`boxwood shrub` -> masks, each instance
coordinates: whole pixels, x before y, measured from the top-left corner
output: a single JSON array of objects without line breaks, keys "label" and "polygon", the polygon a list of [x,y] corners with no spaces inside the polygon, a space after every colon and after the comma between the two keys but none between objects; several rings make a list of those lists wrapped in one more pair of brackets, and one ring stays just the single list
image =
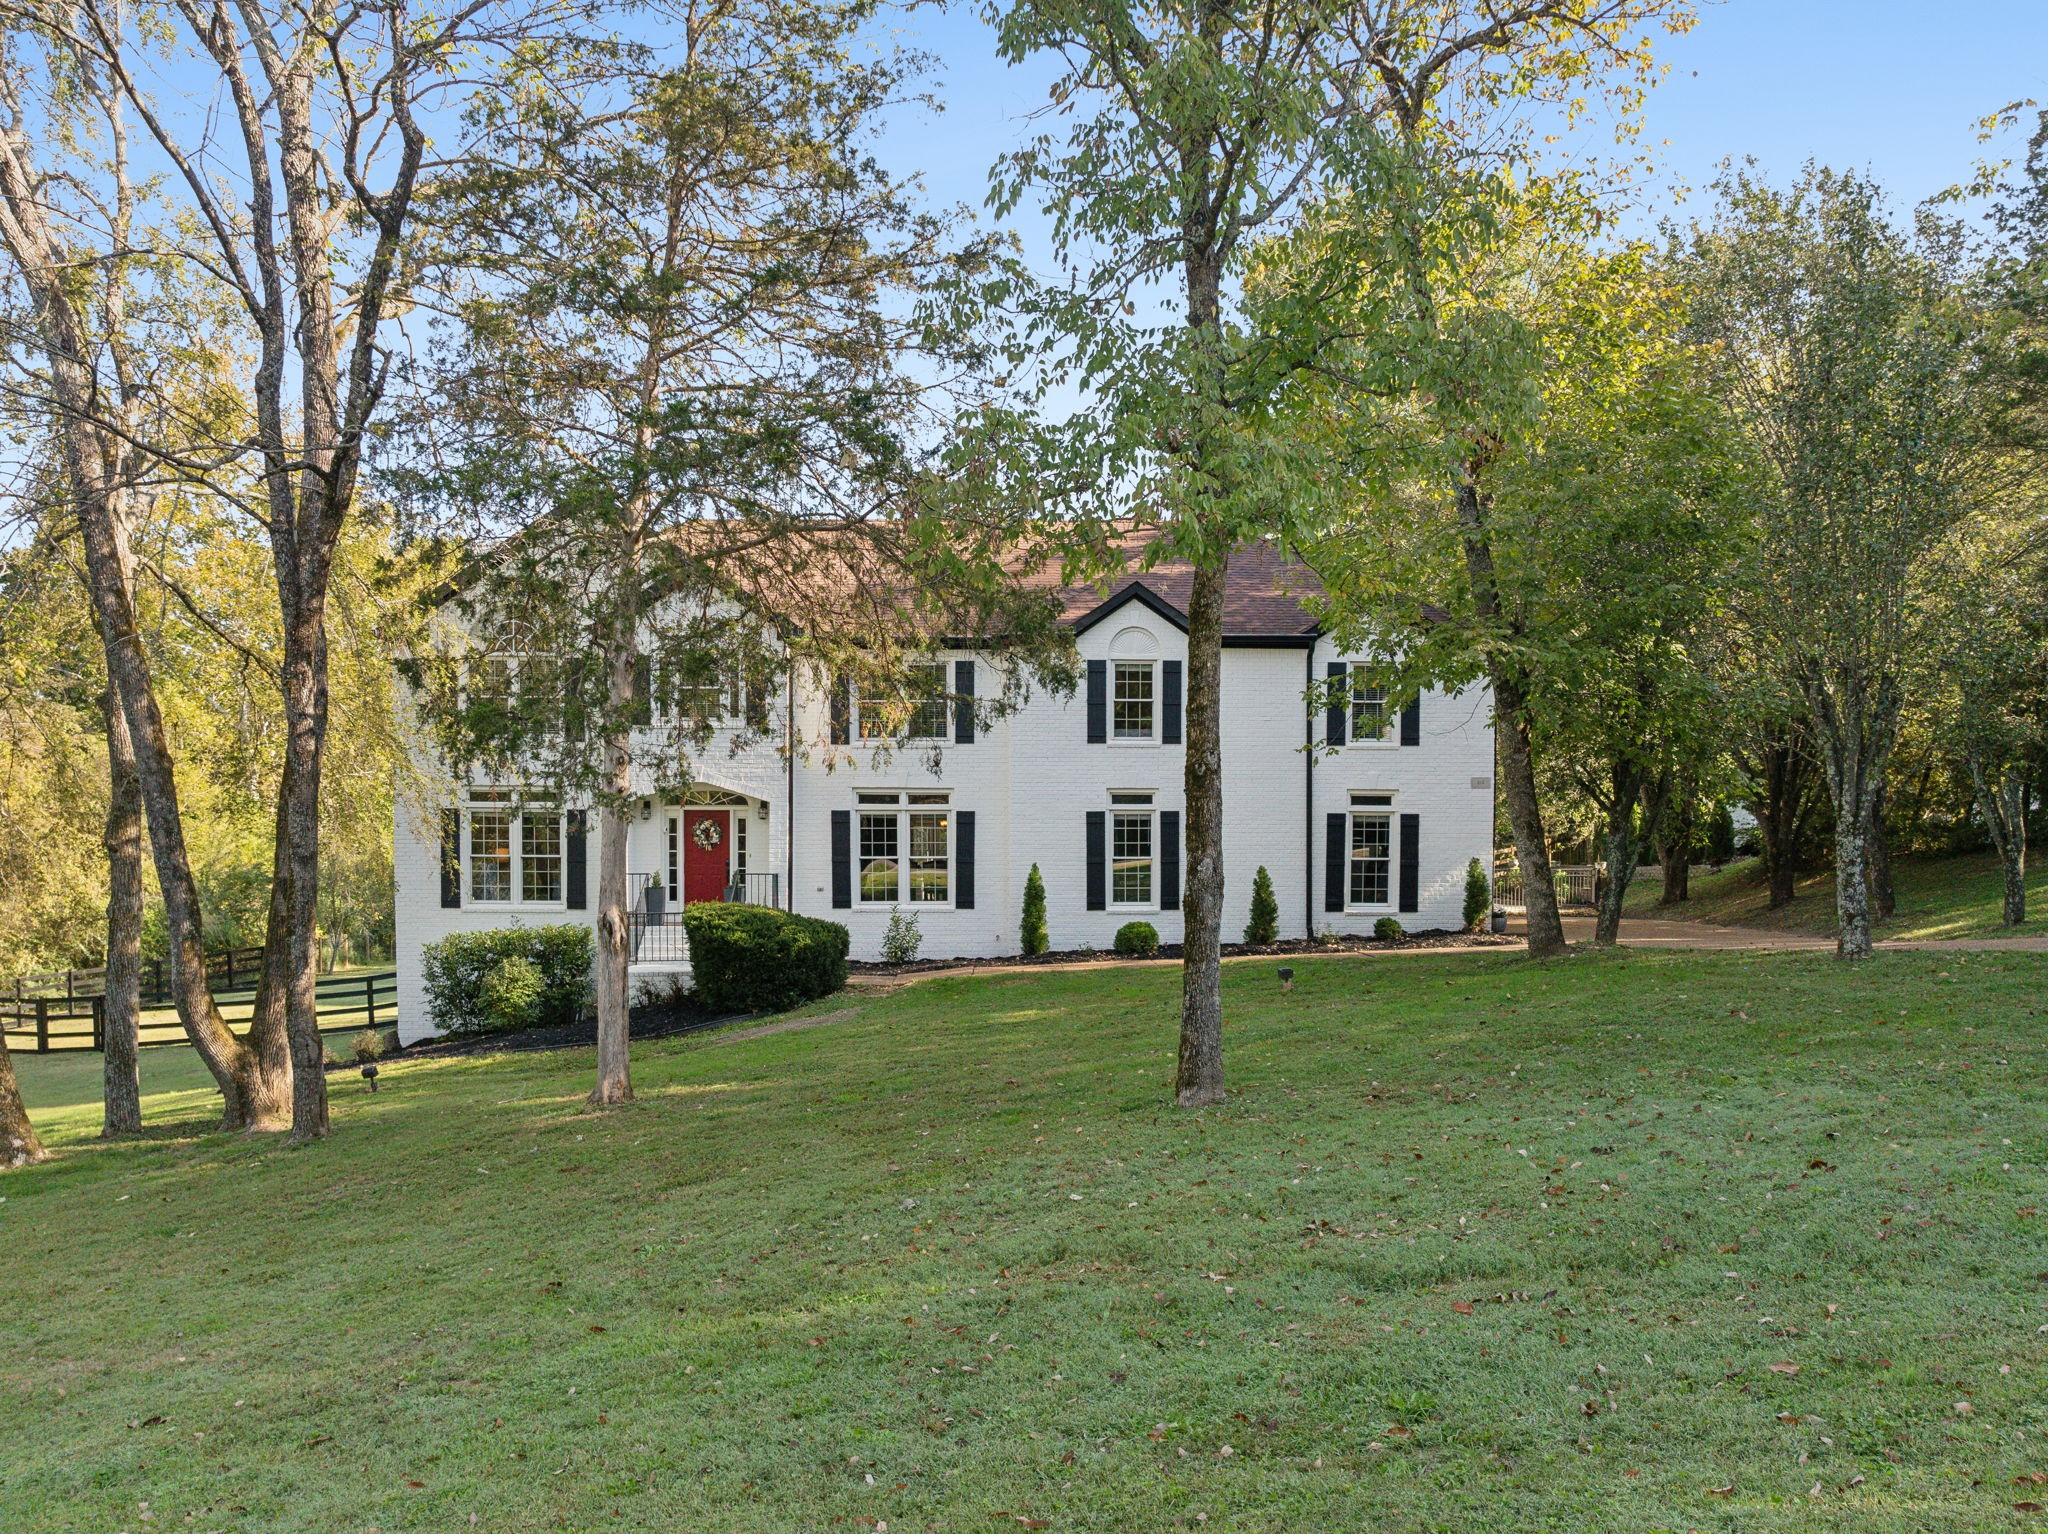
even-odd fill
[{"label": "boxwood shrub", "polygon": [[581,925],[557,924],[452,934],[424,948],[422,966],[428,1014],[435,1026],[447,1033],[472,1034],[574,1023],[583,1010],[588,994],[593,954],[592,930]]},{"label": "boxwood shrub", "polygon": [[1113,945],[1115,952],[1124,957],[1150,957],[1156,955],[1160,945],[1156,928],[1147,921],[1131,921],[1120,927],[1114,936]]},{"label": "boxwood shrub", "polygon": [[766,907],[703,901],[686,907],[682,918],[689,942],[696,993],[701,1004],[714,1012],[784,1011],[840,989],[846,984],[849,935],[846,926]]}]

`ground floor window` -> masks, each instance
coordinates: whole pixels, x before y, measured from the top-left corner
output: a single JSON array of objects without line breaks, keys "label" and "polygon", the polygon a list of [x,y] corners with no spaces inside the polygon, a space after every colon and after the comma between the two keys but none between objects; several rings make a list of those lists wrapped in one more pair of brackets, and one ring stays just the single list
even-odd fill
[{"label": "ground floor window", "polygon": [[1110,904],[1114,907],[1150,907],[1155,900],[1156,822],[1150,794],[1111,793]]},{"label": "ground floor window", "polygon": [[477,790],[472,793],[468,822],[468,880],[470,900],[477,903],[554,905],[564,900],[564,817],[559,809],[548,804],[520,803],[512,790]]},{"label": "ground floor window", "polygon": [[1347,903],[1352,906],[1374,906],[1389,903],[1391,884],[1392,835],[1391,795],[1354,795],[1350,823],[1349,870]]},{"label": "ground floor window", "polygon": [[952,828],[948,794],[912,791],[907,793],[867,792],[858,793],[858,897],[862,904],[945,904],[951,900]]}]

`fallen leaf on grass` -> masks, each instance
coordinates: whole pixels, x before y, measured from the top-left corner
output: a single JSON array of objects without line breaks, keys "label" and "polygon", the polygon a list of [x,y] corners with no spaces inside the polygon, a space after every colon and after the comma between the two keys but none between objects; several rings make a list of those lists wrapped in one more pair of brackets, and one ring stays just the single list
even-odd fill
[{"label": "fallen leaf on grass", "polygon": [[1474,1313],[1475,1307],[1471,1302],[1462,1300],[1454,1301],[1451,1308],[1457,1313],[1463,1315],[1470,1315]]},{"label": "fallen leaf on grass", "polygon": [[1707,1489],[1707,1495],[1722,1498],[1731,1497],[1737,1488],[1731,1483],[1726,1486],[1718,1488],[1711,1488]]},{"label": "fallen leaf on grass", "polygon": [[2022,1512],[2037,1513],[2044,1511],[2043,1504],[2031,1501],[2021,1501],[2013,1504],[2014,1510]]},{"label": "fallen leaf on grass", "polygon": [[1777,1420],[1786,1425],[1797,1425],[1803,1420],[1799,1414],[1788,1412],[1782,1412],[1777,1415]]},{"label": "fallen leaf on grass", "polygon": [[1782,1361],[1770,1363],[1767,1367],[1767,1371],[1786,1376],[1795,1376],[1800,1373],[1800,1365],[1791,1362]]}]

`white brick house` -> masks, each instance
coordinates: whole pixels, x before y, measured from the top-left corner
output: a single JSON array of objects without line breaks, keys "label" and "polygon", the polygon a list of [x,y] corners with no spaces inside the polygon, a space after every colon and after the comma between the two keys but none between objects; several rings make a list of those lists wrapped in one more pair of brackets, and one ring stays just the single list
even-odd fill
[{"label": "white brick house", "polygon": [[[1023,885],[1034,862],[1045,880],[1052,947],[1105,949],[1126,920],[1150,920],[1166,944],[1179,942],[1188,567],[1169,562],[1097,589],[1060,593],[1086,678],[1072,698],[1037,692],[1009,716],[978,726],[970,709],[924,709],[910,738],[879,757],[864,736],[859,704],[786,682],[768,708],[768,741],[734,752],[723,736],[691,760],[697,786],[678,803],[648,791],[630,827],[628,862],[639,899],[637,976],[687,975],[687,954],[674,916],[688,900],[743,898],[845,923],[855,958],[874,959],[893,909],[917,915],[924,957],[998,957],[1017,953]],[[1256,544],[1232,559],[1222,662],[1227,942],[1242,936],[1256,868],[1269,870],[1279,903],[1281,937],[1366,933],[1386,914],[1415,931],[1458,927],[1468,861],[1491,859],[1493,739],[1488,695],[1427,690],[1411,708],[1390,714],[1375,692],[1348,686],[1349,707],[1311,707],[1309,693],[1349,666],[1301,604],[1316,584],[1305,567]],[[452,795],[460,804],[399,803],[394,834],[400,1031],[407,1041],[430,1034],[421,988],[421,949],[451,931],[592,920],[596,882],[581,810],[520,811],[516,785],[490,784]],[[976,654],[965,649],[940,654],[952,692],[974,693]]]}]

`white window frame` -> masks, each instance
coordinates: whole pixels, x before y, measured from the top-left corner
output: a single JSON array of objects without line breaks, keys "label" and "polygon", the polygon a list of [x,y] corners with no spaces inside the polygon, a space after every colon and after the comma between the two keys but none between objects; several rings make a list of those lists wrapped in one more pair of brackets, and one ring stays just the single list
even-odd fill
[{"label": "white window frame", "polygon": [[[1131,746],[1147,746],[1158,744],[1160,725],[1160,663],[1156,658],[1110,659],[1108,681],[1109,741],[1112,745]],[[1118,719],[1120,675],[1126,670],[1145,673],[1147,695],[1144,701],[1149,725],[1144,733],[1124,733]]]},{"label": "white window frame", "polygon": [[[1346,708],[1349,744],[1362,745],[1386,745],[1397,741],[1398,713],[1391,707],[1387,690],[1374,682],[1370,676],[1353,668],[1347,673],[1349,680]],[[1370,716],[1365,708],[1371,698],[1378,701],[1379,728],[1374,732],[1361,729],[1361,720]]]},{"label": "white window frame", "polygon": [[[1106,830],[1106,905],[1109,910],[1120,912],[1156,912],[1160,910],[1161,853],[1158,815],[1154,792],[1139,790],[1111,790]],[[1120,820],[1143,824],[1147,852],[1142,861],[1146,869],[1146,898],[1135,901],[1117,899],[1117,840]]]},{"label": "white window frame", "polygon": [[[851,740],[860,741],[939,742],[948,739],[951,695],[947,682],[947,663],[943,658],[915,662],[905,668],[907,673],[932,672],[936,690],[894,699],[877,699],[878,707],[871,721],[865,700],[856,693],[852,700]],[[900,733],[892,733],[883,712],[896,707],[907,708]],[[934,729],[926,733],[919,733],[920,713],[929,709]]]},{"label": "white window frame", "polygon": [[[566,812],[560,807],[537,802],[523,802],[514,790],[474,789],[464,811],[461,855],[464,904],[491,909],[566,910],[567,835]],[[505,817],[507,846],[504,862],[508,894],[502,899],[478,894],[476,841],[477,821],[479,814]],[[553,821],[555,832],[555,881],[558,893],[551,899],[528,899],[524,893],[528,872],[527,821]]]},{"label": "white window frame", "polygon": [[[1377,913],[1393,910],[1398,856],[1398,822],[1394,807],[1394,795],[1389,792],[1353,792],[1346,823],[1345,910],[1353,912]],[[1357,899],[1358,875],[1361,864],[1375,860],[1382,863],[1386,894],[1379,900]],[[1384,858],[1372,860],[1359,857],[1361,822],[1378,821],[1385,827]]]},{"label": "white window frame", "polygon": [[[917,911],[952,910],[957,878],[957,852],[956,823],[949,790],[863,790],[856,792],[853,816],[853,881],[856,907],[878,911],[906,907]],[[868,819],[883,820],[893,817],[895,881],[894,892],[886,897],[868,897],[866,874],[872,860],[864,853],[864,835]],[[941,859],[918,858],[913,851],[916,822],[933,817],[941,818],[945,850]],[[941,863],[946,884],[943,900],[921,899],[915,896],[917,864]]]}]

